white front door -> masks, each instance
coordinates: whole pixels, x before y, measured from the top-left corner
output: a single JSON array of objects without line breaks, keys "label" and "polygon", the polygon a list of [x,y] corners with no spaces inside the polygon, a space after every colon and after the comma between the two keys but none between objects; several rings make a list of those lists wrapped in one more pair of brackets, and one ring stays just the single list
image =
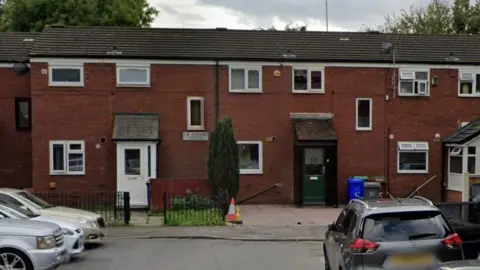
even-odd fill
[{"label": "white front door", "polygon": [[130,192],[130,205],[133,207],[144,207],[148,205],[147,187],[146,183],[152,178],[157,177],[151,173],[156,171],[155,161],[156,157],[156,148],[154,143],[125,143],[119,142],[117,145],[117,191],[126,192]]}]

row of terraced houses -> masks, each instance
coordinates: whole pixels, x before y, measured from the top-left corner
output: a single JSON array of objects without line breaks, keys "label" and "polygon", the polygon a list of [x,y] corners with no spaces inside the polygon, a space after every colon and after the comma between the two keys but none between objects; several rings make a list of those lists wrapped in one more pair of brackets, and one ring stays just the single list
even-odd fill
[{"label": "row of terraced houses", "polygon": [[97,27],[50,27],[39,33],[0,33],[0,184],[6,187],[64,191],[130,191],[132,206],[147,205],[146,181],[152,182],[152,190],[190,181],[202,189],[207,176],[208,140],[216,121],[228,116],[232,118],[239,147],[241,183],[240,199],[268,190],[252,199],[252,203],[341,204],[347,200],[347,178],[354,176],[380,176],[387,180],[386,190],[394,196],[402,196],[434,176],[420,193],[436,201],[468,200],[466,172],[473,181],[480,172],[480,128],[480,67],[479,36],[396,35],[373,33],[325,32],[296,32],[216,29],[156,29]]}]

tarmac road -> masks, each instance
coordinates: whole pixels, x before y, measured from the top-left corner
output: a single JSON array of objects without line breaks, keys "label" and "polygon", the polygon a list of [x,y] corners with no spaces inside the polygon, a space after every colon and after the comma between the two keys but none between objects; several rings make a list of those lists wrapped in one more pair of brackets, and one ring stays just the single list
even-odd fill
[{"label": "tarmac road", "polygon": [[58,270],[133,270],[137,269],[148,270],[188,270],[192,269],[201,270],[243,270],[247,269],[266,270],[290,270],[294,269],[311,270],[324,269],[322,242],[258,242],[223,240],[200,240],[154,239],[122,240],[111,240],[104,246],[88,250],[68,264],[60,266]]}]

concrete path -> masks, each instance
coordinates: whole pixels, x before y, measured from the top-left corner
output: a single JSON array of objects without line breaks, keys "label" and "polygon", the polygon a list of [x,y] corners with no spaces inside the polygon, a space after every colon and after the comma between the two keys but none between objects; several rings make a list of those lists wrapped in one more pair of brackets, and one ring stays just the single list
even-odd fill
[{"label": "concrete path", "polygon": [[214,227],[169,227],[164,226],[160,227],[112,227],[107,229],[107,239],[150,239],[154,238],[191,239],[223,239],[243,241],[323,241],[326,230],[326,226],[236,226]]},{"label": "concrete path", "polygon": [[[310,206],[298,208],[299,207],[288,205],[240,205],[240,214],[245,226],[295,226],[299,225],[306,226],[326,226],[331,222],[336,220],[342,208],[336,208],[318,207]],[[130,224],[134,226],[145,227],[157,227],[163,225],[163,215],[149,216],[144,212],[132,212]]]},{"label": "concrete path", "polygon": [[307,206],[299,208],[295,206],[287,205],[241,205],[240,210],[241,217],[245,225],[254,226],[292,226],[296,225],[311,226],[326,226],[331,222],[335,221],[343,208],[334,208],[311,206]]}]

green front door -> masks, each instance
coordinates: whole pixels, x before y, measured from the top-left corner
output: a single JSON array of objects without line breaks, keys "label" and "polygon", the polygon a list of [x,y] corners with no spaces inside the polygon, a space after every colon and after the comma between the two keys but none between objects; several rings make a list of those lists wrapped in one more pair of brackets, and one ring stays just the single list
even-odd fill
[{"label": "green front door", "polygon": [[325,150],[322,148],[305,148],[303,155],[303,186],[303,204],[325,204]]}]

